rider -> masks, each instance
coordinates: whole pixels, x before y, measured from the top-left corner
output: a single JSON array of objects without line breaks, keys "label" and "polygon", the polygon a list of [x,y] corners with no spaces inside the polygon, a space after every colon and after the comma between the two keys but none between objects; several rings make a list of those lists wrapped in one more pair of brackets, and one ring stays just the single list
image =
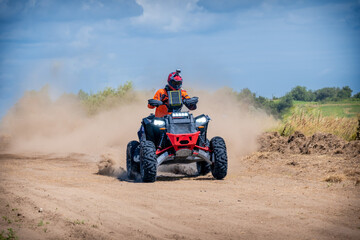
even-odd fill
[{"label": "rider", "polygon": [[[167,106],[169,103],[169,99],[168,92],[171,91],[181,91],[182,100],[185,106],[190,110],[195,110],[197,106],[196,105],[198,101],[197,97],[190,98],[185,90],[181,89],[183,80],[180,74],[181,70],[177,68],[176,72],[171,72],[169,75],[167,80],[168,84],[163,89],[159,89],[155,94],[153,98],[149,100],[148,104],[148,108],[154,109],[156,106],[155,117],[162,117],[168,114],[169,114],[168,108]],[[152,101],[154,100],[159,100],[157,101]]]}]

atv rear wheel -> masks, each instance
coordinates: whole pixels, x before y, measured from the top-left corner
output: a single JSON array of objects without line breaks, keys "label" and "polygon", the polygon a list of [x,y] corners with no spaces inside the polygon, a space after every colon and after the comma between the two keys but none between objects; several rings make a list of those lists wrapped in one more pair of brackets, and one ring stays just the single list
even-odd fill
[{"label": "atv rear wheel", "polygon": [[225,142],[222,137],[215,137],[211,139],[210,144],[210,148],[212,151],[212,160],[213,164],[211,166],[211,171],[214,178],[219,179],[223,179],[227,174],[227,154]]},{"label": "atv rear wheel", "polygon": [[140,147],[140,170],[141,178],[143,182],[155,182],[156,178],[157,168],[157,164],[156,149],[154,143],[151,141],[145,140],[141,142]]},{"label": "atv rear wheel", "polygon": [[208,174],[211,170],[211,165],[208,163],[204,161],[200,162],[198,162],[196,163],[197,167],[198,174],[200,175],[204,175]]},{"label": "atv rear wheel", "polygon": [[127,174],[128,178],[132,180],[135,178],[136,174],[138,174],[140,170],[140,166],[139,163],[135,162],[134,159],[134,154],[136,149],[139,145],[140,143],[137,141],[132,141],[128,143],[127,147],[126,158],[127,170]]}]

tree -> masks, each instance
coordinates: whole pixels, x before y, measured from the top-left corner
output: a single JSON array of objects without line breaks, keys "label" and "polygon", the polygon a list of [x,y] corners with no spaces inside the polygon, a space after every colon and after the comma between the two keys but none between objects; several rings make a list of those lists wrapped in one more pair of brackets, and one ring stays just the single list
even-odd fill
[{"label": "tree", "polygon": [[360,92],[356,93],[353,97],[354,98],[360,99]]},{"label": "tree", "polygon": [[313,90],[308,90],[307,96],[308,98],[307,102],[308,101],[315,101],[316,97],[315,92],[311,91]]},{"label": "tree", "polygon": [[277,111],[280,113],[284,113],[285,111],[293,106],[293,99],[290,93],[287,94],[283,97],[282,97],[277,105]]},{"label": "tree", "polygon": [[350,98],[352,93],[352,89],[348,86],[343,87],[337,94],[337,97],[341,99],[345,99]]},{"label": "tree", "polygon": [[302,86],[297,86],[290,91],[291,96],[292,94],[293,100],[302,101],[314,101],[315,99],[315,95],[311,90],[307,90],[306,87]]},{"label": "tree", "polygon": [[337,96],[337,92],[339,91],[338,87],[337,89],[333,87],[333,88],[326,87],[328,88],[323,88],[316,91],[315,92],[316,97],[315,100],[317,101],[332,100],[336,100]]},{"label": "tree", "polygon": [[90,95],[82,90],[79,90],[78,95],[78,96],[81,100],[85,100],[88,99],[89,96]]},{"label": "tree", "polygon": [[293,100],[302,101],[307,101],[307,92],[306,87],[301,86],[297,86],[290,91],[291,96],[292,94]]},{"label": "tree", "polygon": [[253,93],[247,88],[245,88],[241,90],[238,94],[238,96],[240,100],[244,100],[248,102],[252,102],[253,101],[255,97],[255,93]]}]

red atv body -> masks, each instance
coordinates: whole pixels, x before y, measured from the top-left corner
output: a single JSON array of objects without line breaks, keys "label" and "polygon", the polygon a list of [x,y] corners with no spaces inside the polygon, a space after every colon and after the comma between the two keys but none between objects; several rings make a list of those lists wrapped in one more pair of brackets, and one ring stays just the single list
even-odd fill
[{"label": "red atv body", "polygon": [[129,179],[134,179],[136,175],[140,175],[143,182],[155,182],[158,166],[165,164],[196,163],[199,175],[205,175],[211,171],[213,176],[217,179],[223,179],[227,173],[227,155],[225,141],[220,137],[213,137],[211,141],[207,140],[207,129],[210,118],[206,115],[202,115],[195,117],[187,112],[176,112],[161,118],[157,118],[153,115],[143,119],[141,129],[139,133],[139,141],[130,141],[127,148],[127,170]]}]

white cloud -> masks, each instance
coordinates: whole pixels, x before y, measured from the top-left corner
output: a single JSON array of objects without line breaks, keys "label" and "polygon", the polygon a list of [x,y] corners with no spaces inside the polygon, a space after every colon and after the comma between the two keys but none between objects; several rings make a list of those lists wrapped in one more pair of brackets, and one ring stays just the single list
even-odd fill
[{"label": "white cloud", "polygon": [[91,9],[94,8],[99,8],[97,7],[103,8],[104,6],[104,5],[101,1],[93,0],[89,0],[84,2],[83,1],[81,9],[86,11]]},{"label": "white cloud", "polygon": [[198,0],[155,0],[151,1],[147,0],[136,0],[137,4],[139,4],[143,9],[143,14],[138,17],[134,17],[132,20],[133,24],[148,27],[153,27],[162,30],[166,32],[172,32],[189,31],[193,30],[198,29],[202,27],[210,25],[214,20],[213,15],[204,11],[202,8],[197,5]]},{"label": "white cloud", "polygon": [[295,12],[291,12],[287,15],[286,19],[289,23],[296,24],[304,25],[309,24],[311,24],[313,22],[313,18],[309,17],[305,17],[304,14],[299,14]]},{"label": "white cloud", "polygon": [[88,47],[90,45],[89,42],[92,37],[93,28],[89,26],[84,26],[83,28],[82,26],[76,35],[76,37],[75,41],[74,41],[70,44],[75,47],[82,48]]}]

